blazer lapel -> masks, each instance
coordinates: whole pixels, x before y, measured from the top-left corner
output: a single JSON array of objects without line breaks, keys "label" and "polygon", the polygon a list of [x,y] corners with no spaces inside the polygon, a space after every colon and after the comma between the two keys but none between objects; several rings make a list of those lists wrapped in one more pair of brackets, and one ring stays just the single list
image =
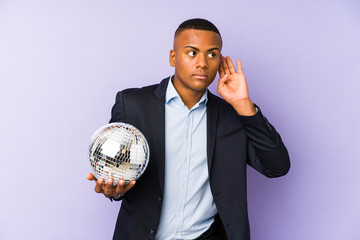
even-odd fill
[{"label": "blazer lapel", "polygon": [[207,114],[207,151],[208,167],[209,173],[211,172],[211,168],[213,159],[214,148],[215,146],[216,134],[218,115],[218,105],[215,100],[215,98],[209,91],[208,93]]},{"label": "blazer lapel", "polygon": [[154,155],[154,159],[156,159],[156,163],[158,172],[159,180],[162,192],[163,194],[164,188],[164,183],[165,161],[165,95],[169,78],[162,81],[156,89],[154,93],[157,98],[151,101],[151,124],[152,128],[153,152],[149,153]]}]

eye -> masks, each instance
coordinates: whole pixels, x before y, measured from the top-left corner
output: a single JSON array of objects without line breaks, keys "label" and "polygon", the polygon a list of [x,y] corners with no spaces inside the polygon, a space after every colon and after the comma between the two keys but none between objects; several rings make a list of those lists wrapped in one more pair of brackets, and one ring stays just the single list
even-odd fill
[{"label": "eye", "polygon": [[188,54],[190,56],[195,56],[196,54],[196,52],[194,51],[189,51]]},{"label": "eye", "polygon": [[210,58],[215,58],[216,57],[216,53],[209,53],[208,56]]}]

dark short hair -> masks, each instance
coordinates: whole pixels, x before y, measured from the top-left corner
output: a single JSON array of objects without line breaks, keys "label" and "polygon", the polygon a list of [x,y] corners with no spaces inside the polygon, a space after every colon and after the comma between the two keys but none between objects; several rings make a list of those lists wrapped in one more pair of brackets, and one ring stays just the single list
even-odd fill
[{"label": "dark short hair", "polygon": [[185,21],[179,25],[179,26],[175,32],[175,37],[185,30],[193,29],[196,30],[200,30],[211,31],[216,33],[219,34],[220,38],[221,38],[220,32],[219,31],[215,25],[209,21],[205,19],[197,18],[193,18],[195,19],[190,19]]}]

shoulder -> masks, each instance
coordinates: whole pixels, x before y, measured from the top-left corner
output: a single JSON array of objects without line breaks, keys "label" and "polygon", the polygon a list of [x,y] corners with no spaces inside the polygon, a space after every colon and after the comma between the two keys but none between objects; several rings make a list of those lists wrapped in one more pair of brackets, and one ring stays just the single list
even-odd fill
[{"label": "shoulder", "polygon": [[115,103],[112,109],[112,116],[110,122],[126,122],[133,118],[133,114],[139,113],[143,113],[150,109],[150,104],[155,98],[155,92],[159,84],[155,84],[151,85],[138,88],[131,88],[122,90],[117,93]]},{"label": "shoulder", "polygon": [[127,96],[125,97],[139,96],[143,96],[155,94],[154,93],[159,84],[154,84],[152,85],[146,86],[139,88],[131,88],[125,89],[121,91],[118,92],[118,95]]},{"label": "shoulder", "polygon": [[117,93],[117,95],[116,99],[123,98],[136,98],[143,99],[160,98],[164,98],[169,78],[164,78],[159,84],[155,84],[146,86],[139,88],[133,88],[125,89]]},{"label": "shoulder", "polygon": [[139,88],[130,88],[119,91],[116,96],[116,102],[141,102],[150,100],[154,98],[155,97],[154,93],[156,89],[158,86],[158,84],[153,84],[155,85],[146,86]]}]

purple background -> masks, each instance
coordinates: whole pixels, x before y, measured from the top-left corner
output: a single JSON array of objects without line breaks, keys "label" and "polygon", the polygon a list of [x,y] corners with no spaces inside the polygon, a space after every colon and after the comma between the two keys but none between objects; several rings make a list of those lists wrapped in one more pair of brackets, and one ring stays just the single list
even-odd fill
[{"label": "purple background", "polygon": [[360,73],[360,5],[358,0],[252,1],[157,1],[97,1],[93,0],[35,1],[0,0],[0,91],[1,117],[0,132],[1,154],[0,239],[88,239],[111,239],[120,204],[111,202],[93,191],[94,184],[84,178],[89,171],[86,154],[88,139],[97,128],[108,122],[117,90],[156,83],[174,72],[168,62],[169,51],[172,47],[173,32],[182,21],[194,17],[204,17],[214,22],[221,31],[224,41],[223,54],[242,60],[252,98],[281,134],[291,156],[292,168],[287,176],[277,179],[267,179],[250,168],[248,177],[249,211],[252,240],[302,240],[306,239],[355,240],[360,237],[360,165],[359,161],[360,135],[359,81]]}]

